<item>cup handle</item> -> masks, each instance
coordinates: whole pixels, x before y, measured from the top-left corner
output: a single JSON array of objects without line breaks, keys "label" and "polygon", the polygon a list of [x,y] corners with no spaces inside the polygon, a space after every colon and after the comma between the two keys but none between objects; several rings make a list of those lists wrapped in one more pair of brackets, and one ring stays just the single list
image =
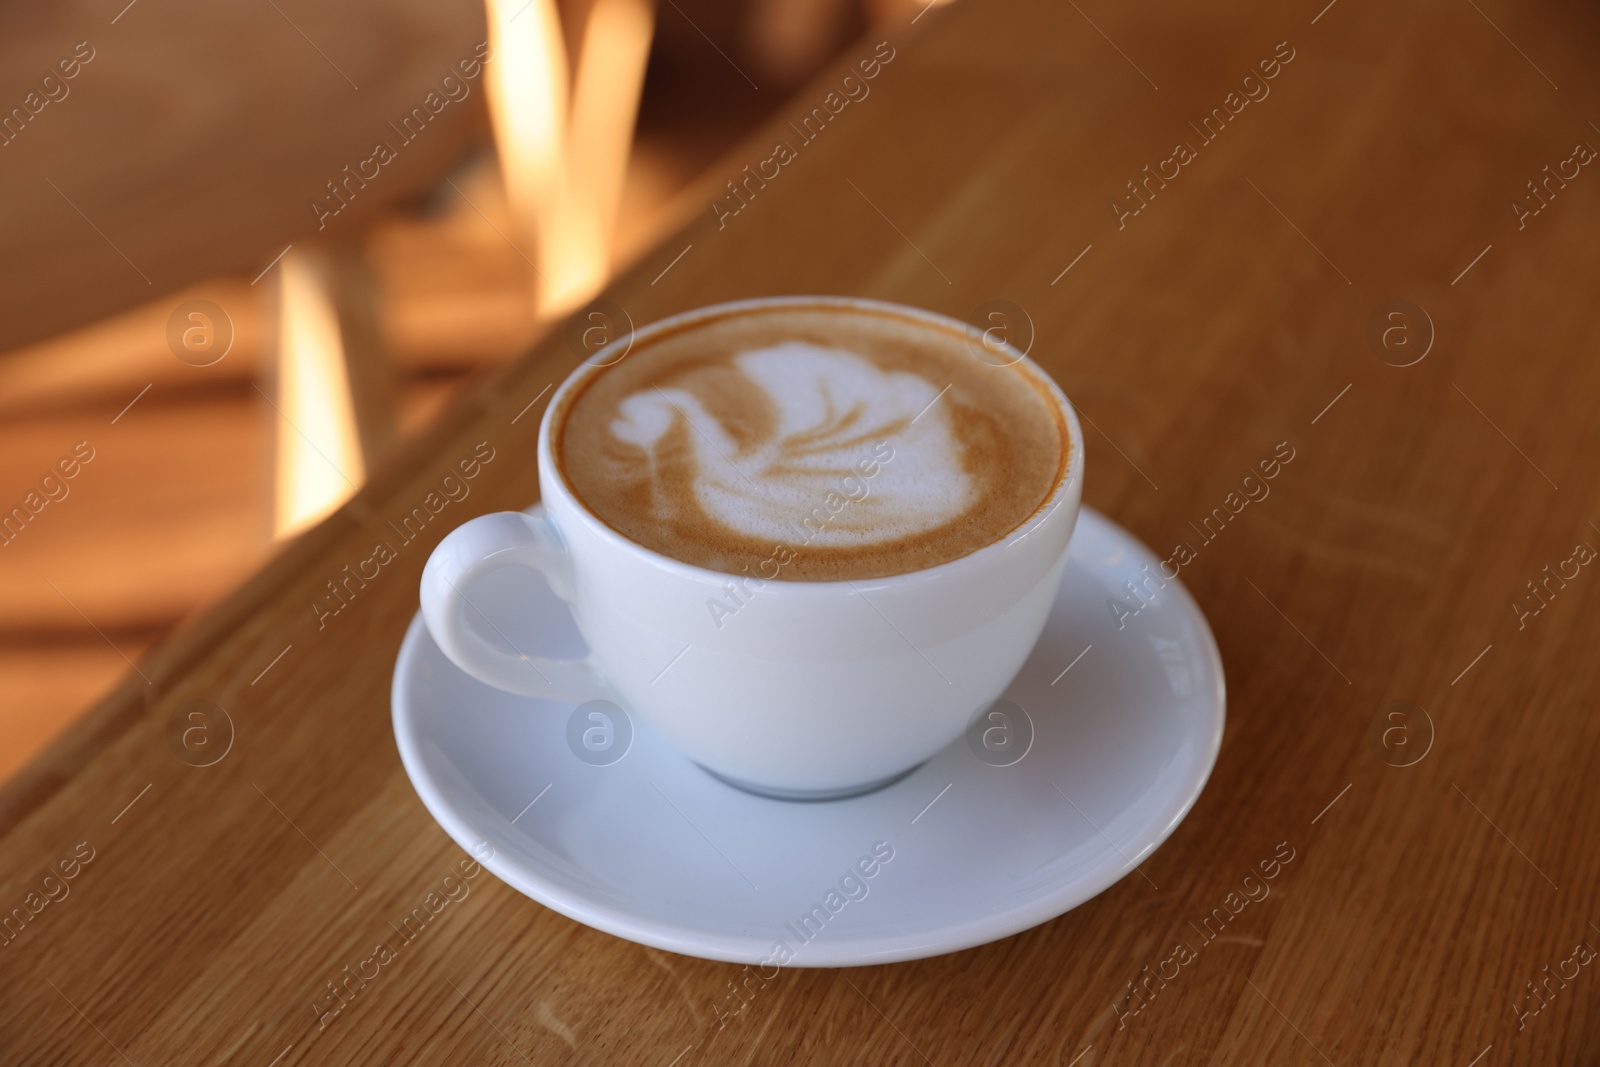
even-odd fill
[{"label": "cup handle", "polygon": [[521,695],[561,701],[584,702],[610,691],[589,659],[561,659],[538,656],[519,648],[514,654],[486,641],[467,623],[467,611],[478,611],[463,591],[479,574],[506,566],[525,566],[542,573],[557,597],[570,604],[576,595],[572,563],[559,532],[540,504],[530,512],[497,512],[474,518],[450,532],[430,555],[421,579],[420,599],[425,625],[438,646],[457,667],[482,682]]}]

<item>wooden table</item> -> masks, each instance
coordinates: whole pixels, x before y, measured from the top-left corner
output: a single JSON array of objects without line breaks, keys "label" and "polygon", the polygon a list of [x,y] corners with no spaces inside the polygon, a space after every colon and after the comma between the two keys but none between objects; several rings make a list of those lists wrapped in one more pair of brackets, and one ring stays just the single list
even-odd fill
[{"label": "wooden table", "polygon": [[[388,680],[433,528],[322,633],[309,606],[321,588],[480,439],[512,458],[485,468],[463,513],[525,504],[536,495],[531,453],[544,390],[577,362],[558,336],[498,377],[217,611],[148,657],[111,699],[0,796],[0,908],[21,907],[59,862],[76,875],[0,952],[0,1061],[23,1064],[612,1063],[998,1063],[1581,1064],[1600,1058],[1600,972],[1575,945],[1600,945],[1596,875],[1600,572],[1584,559],[1600,544],[1597,277],[1600,174],[1571,160],[1575,143],[1595,145],[1596,17],[1578,4],[1428,3],[1400,11],[1348,1],[1199,14],[1186,7],[967,0],[904,29],[865,99],[849,105],[722,229],[709,210],[608,294],[640,323],[695,304],[768,293],[859,292],[965,316],[992,298],[1024,307],[1038,334],[1033,350],[1088,416],[1088,500],[1165,553],[1181,539],[1198,547],[1181,575],[1212,620],[1229,672],[1229,725],[1213,779],[1189,818],[1136,875],[1059,919],[998,943],[943,958],[852,972],[787,971],[723,1030],[713,1020],[736,968],[646,949],[576,925],[488,878],[324,1030],[312,1003],[464,856],[426,815],[400,768],[389,728]],[[1173,944],[1279,850],[1292,850],[1271,891],[1132,1015],[1127,984],[1163,968]],[[210,767],[186,764],[166,737],[194,700],[220,704],[232,719],[231,748]],[[1296,457],[1208,543],[1195,531],[1283,441]],[[720,168],[716,188],[794,134],[777,124]],[[788,118],[823,105],[843,66],[799,94]],[[1536,201],[1525,185],[1548,164],[1557,176]],[[1243,82],[1265,60],[1274,78]]]}]

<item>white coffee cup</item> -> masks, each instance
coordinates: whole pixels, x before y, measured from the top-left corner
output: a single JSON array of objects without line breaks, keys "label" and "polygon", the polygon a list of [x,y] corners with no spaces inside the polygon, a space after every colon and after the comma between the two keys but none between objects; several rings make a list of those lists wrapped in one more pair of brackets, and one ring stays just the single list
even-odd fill
[{"label": "white coffee cup", "polygon": [[[607,699],[652,725],[690,759],[735,785],[781,798],[818,799],[849,795],[892,781],[958,738],[977,714],[1004,691],[1036,643],[1055,597],[1082,497],[1082,433],[1070,403],[1045,373],[992,334],[945,316],[882,302],[828,297],[754,299],[706,308],[662,320],[596,353],[558,388],[543,418],[537,443],[542,503],[528,512],[500,512],[473,519],[450,533],[432,553],[421,580],[421,605],[428,631],[453,663],[482,682],[514,693],[567,703]],[[752,581],[669,558],[628,539],[590,512],[564,481],[552,454],[552,429],[575,386],[620,356],[622,344],[642,348],[658,333],[680,330],[698,320],[774,306],[830,306],[910,318],[967,337],[976,351],[1033,375],[1062,410],[1071,435],[1065,472],[1036,513],[1000,540],[944,564],[893,576],[853,581]],[[569,607],[590,654],[581,660],[541,657],[531,649],[508,652],[473,629],[465,590],[487,572],[507,566],[534,568]],[[707,610],[711,599],[726,604],[736,577],[739,609],[732,616]]]}]

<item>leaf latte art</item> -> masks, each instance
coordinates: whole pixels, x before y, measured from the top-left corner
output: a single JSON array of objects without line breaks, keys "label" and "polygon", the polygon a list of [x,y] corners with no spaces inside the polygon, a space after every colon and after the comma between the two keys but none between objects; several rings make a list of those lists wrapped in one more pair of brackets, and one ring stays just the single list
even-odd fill
[{"label": "leaf latte art", "polygon": [[646,547],[689,563],[731,573],[762,571],[766,579],[840,580],[900,573],[948,561],[991,543],[1024,521],[1053,491],[1066,450],[1065,428],[1029,371],[988,366],[965,350],[963,340],[931,324],[830,307],[768,310],[702,325],[646,343],[615,366],[598,369],[559,415],[558,462],[577,496],[606,523]]}]

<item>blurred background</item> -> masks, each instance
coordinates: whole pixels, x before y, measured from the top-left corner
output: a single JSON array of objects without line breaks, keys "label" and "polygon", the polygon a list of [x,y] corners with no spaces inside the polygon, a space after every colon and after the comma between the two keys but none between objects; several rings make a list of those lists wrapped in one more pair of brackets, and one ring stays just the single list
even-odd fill
[{"label": "blurred background", "polygon": [[717,163],[875,22],[918,16],[920,0],[389,0],[317,5],[305,0],[256,0],[238,5],[118,0],[13,7],[0,14],[0,346],[0,779],[10,774],[135,666],[150,646],[247,577],[292,537],[339,505],[397,442],[425,427],[476,372],[511,358],[714,199],[744,163]]}]

